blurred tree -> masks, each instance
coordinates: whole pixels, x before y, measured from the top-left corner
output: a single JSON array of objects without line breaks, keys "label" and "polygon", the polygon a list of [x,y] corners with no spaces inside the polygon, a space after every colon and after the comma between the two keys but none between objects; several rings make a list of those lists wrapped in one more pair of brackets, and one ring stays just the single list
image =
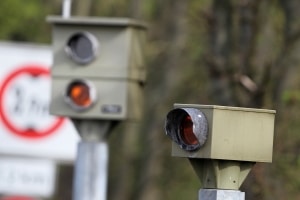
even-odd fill
[{"label": "blurred tree", "polygon": [[78,0],[79,1],[74,1],[73,4],[74,7],[73,11],[74,9],[73,15],[86,16],[90,16],[91,14],[91,9],[94,2],[93,0],[86,0],[82,1]]},{"label": "blurred tree", "polygon": [[[282,98],[283,93],[286,83],[290,67],[294,65],[296,60],[295,54],[295,48],[299,42],[299,23],[298,19],[300,15],[298,11],[300,5],[299,1],[292,0],[286,1],[275,1],[267,0],[263,1],[255,0],[234,1],[230,0],[220,1],[214,0],[211,9],[206,15],[209,39],[207,55],[204,59],[209,73],[211,89],[211,96],[216,104],[259,108],[264,107],[277,109],[277,117],[281,120]],[[267,172],[270,166],[262,165],[258,165],[253,171],[251,178],[245,185],[247,199],[281,199],[283,197],[275,192],[283,190],[271,190],[270,186],[274,181],[267,177],[272,175]]]},{"label": "blurred tree", "polygon": [[172,96],[171,91],[175,90],[175,83],[179,81],[181,71],[183,64],[184,56],[183,52],[185,47],[186,35],[187,28],[186,23],[187,9],[188,1],[175,0],[171,1],[156,1],[157,6],[162,6],[152,18],[158,19],[149,31],[150,37],[156,44],[153,54],[154,60],[149,67],[149,73],[153,73],[151,77],[156,77],[155,80],[150,80],[151,84],[155,82],[151,91],[154,95],[149,96],[147,99],[146,118],[144,126],[144,132],[147,131],[148,133],[145,138],[147,144],[144,145],[146,155],[143,156],[143,169],[140,177],[142,178],[141,182],[147,182],[140,188],[137,199],[162,199],[162,192],[160,180],[164,173],[164,170],[170,170],[163,167],[165,157],[162,150],[165,150],[161,133],[163,129],[163,124],[162,117],[170,103],[168,99]]},{"label": "blurred tree", "polygon": [[11,0],[5,0],[0,2],[0,6],[1,10],[0,15],[0,23],[2,26],[0,33],[0,38],[9,40],[20,41],[42,42],[49,41],[50,36],[49,32],[50,28],[46,25],[45,20],[45,16],[52,11],[52,6],[53,4],[48,1],[32,0],[25,1]]}]

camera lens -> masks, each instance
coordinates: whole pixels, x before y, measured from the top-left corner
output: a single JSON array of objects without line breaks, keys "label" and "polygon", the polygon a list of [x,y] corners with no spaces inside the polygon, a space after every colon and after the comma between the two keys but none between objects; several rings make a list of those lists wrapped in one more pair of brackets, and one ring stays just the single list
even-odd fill
[{"label": "camera lens", "polygon": [[89,63],[94,59],[96,55],[97,45],[97,41],[95,37],[91,34],[85,32],[83,33],[77,33],[71,36],[68,41],[66,47],[66,51],[74,61],[80,64],[85,64]]}]

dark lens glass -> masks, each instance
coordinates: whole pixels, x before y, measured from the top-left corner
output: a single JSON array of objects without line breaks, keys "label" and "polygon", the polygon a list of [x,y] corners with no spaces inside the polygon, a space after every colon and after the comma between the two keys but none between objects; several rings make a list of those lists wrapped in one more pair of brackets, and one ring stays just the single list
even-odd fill
[{"label": "dark lens glass", "polygon": [[79,33],[81,34],[77,34],[71,37],[68,43],[68,46],[71,52],[71,56],[77,61],[84,63],[90,62],[93,58],[95,53],[93,48],[93,44],[89,37],[88,38],[85,34]]},{"label": "dark lens glass", "polygon": [[180,135],[183,141],[186,145],[197,145],[199,143],[198,140],[193,131],[193,123],[191,117],[188,115],[186,115],[183,119],[180,126]]}]

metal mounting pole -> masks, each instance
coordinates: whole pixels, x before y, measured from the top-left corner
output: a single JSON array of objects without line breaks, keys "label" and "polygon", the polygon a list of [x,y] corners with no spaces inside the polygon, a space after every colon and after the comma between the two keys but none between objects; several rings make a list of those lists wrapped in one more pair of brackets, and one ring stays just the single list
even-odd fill
[{"label": "metal mounting pole", "polygon": [[62,13],[63,18],[68,18],[70,17],[71,9],[72,0],[63,0]]},{"label": "metal mounting pole", "polygon": [[199,196],[198,200],[245,200],[245,193],[238,190],[229,190],[211,189],[200,189],[199,192]]},{"label": "metal mounting pole", "polygon": [[111,127],[111,121],[89,120],[73,120],[75,126],[82,137],[82,141],[78,145],[77,159],[76,161],[74,181],[73,190],[73,200],[106,200],[107,186],[107,171],[109,153],[108,152],[108,145],[106,139]]}]

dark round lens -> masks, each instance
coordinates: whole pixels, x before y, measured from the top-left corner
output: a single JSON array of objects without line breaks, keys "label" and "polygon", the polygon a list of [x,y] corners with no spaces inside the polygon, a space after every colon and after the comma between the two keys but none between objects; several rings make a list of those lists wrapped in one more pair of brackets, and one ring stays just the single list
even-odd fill
[{"label": "dark round lens", "polygon": [[183,119],[180,125],[180,136],[185,144],[188,145],[197,145],[199,142],[193,131],[193,122],[190,116],[188,115],[186,115]]},{"label": "dark round lens", "polygon": [[70,42],[70,46],[74,53],[79,58],[83,60],[88,59],[93,54],[92,45],[91,41],[86,37],[83,35],[77,35],[79,36],[75,36]]},{"label": "dark round lens", "polygon": [[74,60],[77,62],[84,64],[89,62],[92,61],[95,56],[95,43],[94,45],[90,35],[83,33],[79,33],[74,35],[69,39],[69,40],[67,44],[67,48],[70,55],[73,59]]}]

